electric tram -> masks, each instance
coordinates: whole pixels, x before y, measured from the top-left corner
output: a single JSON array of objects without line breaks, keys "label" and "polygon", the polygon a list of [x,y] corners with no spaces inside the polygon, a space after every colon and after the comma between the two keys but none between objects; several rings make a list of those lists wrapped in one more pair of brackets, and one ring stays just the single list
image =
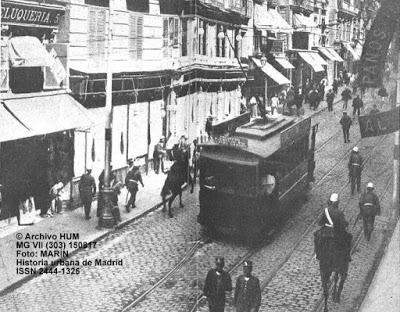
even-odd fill
[{"label": "electric tram", "polygon": [[290,208],[291,203],[307,192],[308,184],[312,179],[315,164],[314,159],[315,138],[317,127],[313,126],[311,135],[311,118],[278,115],[274,118],[250,120],[249,115],[245,123],[226,133],[215,133],[204,142],[200,144],[200,189],[199,193],[200,211],[198,218],[198,222],[211,232],[218,233],[232,237],[240,237],[250,239],[261,237],[264,232],[270,229],[285,210]]}]

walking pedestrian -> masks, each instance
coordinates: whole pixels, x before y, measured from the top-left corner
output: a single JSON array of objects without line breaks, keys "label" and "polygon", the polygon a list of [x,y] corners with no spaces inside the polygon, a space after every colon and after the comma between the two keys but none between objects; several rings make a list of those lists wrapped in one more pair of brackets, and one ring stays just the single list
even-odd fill
[{"label": "walking pedestrian", "polygon": [[354,118],[357,111],[357,115],[360,116],[360,111],[364,104],[362,100],[359,95],[358,93],[356,97],[356,98],[353,99],[353,105],[352,103],[353,109],[353,116]]},{"label": "walking pedestrian", "polygon": [[296,91],[295,95],[294,100],[297,110],[297,116],[304,114],[304,110],[302,106],[304,98],[301,87],[300,89],[299,87]]},{"label": "walking pedestrian", "polygon": [[349,173],[349,177],[351,184],[351,192],[352,196],[354,193],[355,187],[357,184],[357,191],[360,192],[361,190],[361,175],[363,167],[363,161],[362,157],[359,152],[358,146],[354,146],[349,159],[348,165]]},{"label": "walking pedestrian", "polygon": [[337,94],[338,90],[339,83],[338,79],[334,79],[333,83],[332,84],[332,88],[335,95]]},{"label": "walking pedestrian", "polygon": [[374,193],[374,186],[372,182],[369,182],[366,189],[361,196],[359,202],[360,214],[363,219],[363,226],[365,238],[369,241],[374,227],[374,223],[376,215],[381,215],[381,209],[378,196]]},{"label": "walking pedestrian", "polygon": [[243,275],[241,275],[237,278],[234,297],[234,305],[236,308],[236,312],[258,312],[261,304],[261,291],[260,286],[259,279],[252,274],[252,268],[253,266],[251,261],[244,261],[243,266]]},{"label": "walking pedestrian", "polygon": [[347,86],[342,92],[341,94],[343,102],[343,110],[347,110],[348,102],[352,97],[351,95],[351,91]]},{"label": "walking pedestrian", "polygon": [[96,193],[96,185],[94,177],[91,175],[92,169],[88,167],[86,170],[87,172],[81,176],[78,187],[80,195],[80,197],[84,207],[85,217],[86,221],[87,220],[91,219],[90,214],[93,197]]},{"label": "walking pedestrian", "polygon": [[49,192],[50,197],[51,201],[50,204],[50,208],[47,212],[47,215],[51,217],[59,210],[59,206],[61,203],[60,199],[64,185],[62,182],[59,182],[54,185],[51,188]]},{"label": "walking pedestrian", "polygon": [[217,268],[209,270],[205,282],[203,293],[208,299],[209,307],[209,312],[223,312],[225,307],[226,292],[232,291],[232,282],[229,273],[222,269],[225,267],[224,257],[216,257],[215,263]]},{"label": "walking pedestrian", "polygon": [[126,205],[126,211],[130,213],[130,207],[134,208],[137,206],[135,205],[136,197],[139,188],[138,185],[140,181],[141,184],[143,188],[144,186],[142,178],[140,171],[140,167],[136,164],[134,162],[131,158],[128,164],[132,167],[131,168],[128,172],[125,179],[125,184],[130,194],[130,197],[127,204]]},{"label": "walking pedestrian", "polygon": [[118,203],[118,196],[120,195],[123,184],[122,182],[118,182],[114,180],[114,184],[112,187],[111,202],[113,207],[112,208],[112,214],[114,218],[114,223],[115,225],[120,222],[121,222],[121,217],[119,208]]},{"label": "walking pedestrian", "polygon": [[275,92],[271,98],[271,115],[274,115],[275,111],[277,111],[279,103],[279,99],[276,93]]},{"label": "walking pedestrian", "polygon": [[327,94],[326,97],[327,105],[329,113],[330,112],[334,111],[333,110],[333,104],[335,96],[335,94],[333,90],[334,89],[330,89]]},{"label": "walking pedestrian", "polygon": [[192,163],[194,175],[193,178],[193,183],[196,184],[196,182],[198,174],[199,167],[198,166],[200,154],[200,152],[197,139],[194,139],[193,142],[193,146]]},{"label": "walking pedestrian", "polygon": [[314,89],[311,90],[308,97],[309,98],[310,108],[311,109],[316,110],[318,106],[320,98],[318,91],[315,87]]},{"label": "walking pedestrian", "polygon": [[343,115],[341,119],[340,118],[340,123],[342,127],[344,139],[344,143],[346,143],[350,142],[349,135],[349,131],[352,124],[352,121],[350,117],[348,116],[346,111],[343,111]]}]

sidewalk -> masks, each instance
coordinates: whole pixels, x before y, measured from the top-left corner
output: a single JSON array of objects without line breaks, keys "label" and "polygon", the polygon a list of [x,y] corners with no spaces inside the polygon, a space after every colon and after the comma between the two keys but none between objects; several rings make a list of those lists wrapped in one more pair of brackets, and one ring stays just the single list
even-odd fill
[{"label": "sidewalk", "polygon": [[393,312],[400,310],[400,222],[398,221],[392,237],[388,246],[376,272],[367,293],[359,310],[361,312],[374,312],[378,311]]},{"label": "sidewalk", "polygon": [[[136,208],[127,213],[124,207],[127,190],[123,189],[119,198],[119,203],[122,222],[112,229],[98,228],[98,219],[96,215],[97,202],[92,203],[91,220],[85,220],[84,215],[83,207],[61,214],[57,214],[52,218],[43,218],[37,217],[33,226],[26,226],[10,225],[5,229],[0,229],[0,277],[0,296],[5,292],[9,291],[33,277],[30,275],[20,275],[16,273],[16,255],[17,250],[16,245],[16,234],[19,233],[25,237],[26,234],[56,234],[57,236],[61,233],[79,233],[79,242],[95,242],[119,229],[128,223],[134,221],[162,206],[160,192],[166,177],[163,173],[158,175],[151,171],[147,176],[143,175],[145,188],[140,187],[137,195]],[[321,103],[316,111],[309,109],[309,105],[304,105],[305,112],[304,116],[316,115],[328,108],[325,101]],[[72,248],[66,248],[69,258],[79,250]],[[39,260],[44,259],[40,255],[33,257],[19,257],[19,259],[26,259]],[[49,262],[63,257],[56,256],[49,259]],[[21,250],[31,252],[38,249],[36,249],[30,248]],[[335,105],[340,101],[340,97],[336,97]]]},{"label": "sidewalk", "polygon": [[[124,207],[127,191],[124,187],[119,198],[119,203],[122,222],[112,229],[98,228],[98,219],[96,215],[97,202],[93,202],[92,207],[90,220],[85,220],[84,215],[83,207],[61,214],[57,214],[52,218],[36,218],[38,222],[31,226],[18,226],[9,225],[11,227],[0,233],[0,277],[0,294],[9,287],[15,286],[29,279],[30,275],[20,275],[16,274],[16,234],[20,233],[24,235],[29,234],[35,234],[44,233],[60,235],[58,233],[79,233],[79,241],[84,242],[88,242],[97,241],[125,225],[158,208],[162,205],[160,194],[161,189],[166,177],[165,174],[156,174],[152,172],[147,175],[143,175],[144,188],[140,187],[136,201],[136,208],[127,213]],[[78,250],[72,248],[66,248],[70,256]],[[49,260],[55,260],[59,257],[56,257]],[[29,249],[23,249],[23,251],[29,251]],[[35,260],[41,259],[39,256]],[[28,259],[27,256],[22,259]]]}]

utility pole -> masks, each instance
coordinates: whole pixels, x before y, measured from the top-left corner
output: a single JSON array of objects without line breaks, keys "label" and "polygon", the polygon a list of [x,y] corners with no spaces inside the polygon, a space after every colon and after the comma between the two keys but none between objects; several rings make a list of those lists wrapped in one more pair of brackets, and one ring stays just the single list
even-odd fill
[{"label": "utility pole", "polygon": [[109,20],[108,25],[107,48],[107,69],[106,92],[106,104],[105,106],[107,115],[105,129],[105,156],[104,179],[104,186],[102,190],[99,190],[100,194],[103,198],[104,207],[102,207],[102,214],[99,220],[99,226],[109,228],[114,226],[114,218],[112,214],[112,204],[111,199],[113,191],[111,185],[111,165],[112,127],[113,112],[112,101],[112,51],[113,29],[113,4],[114,0],[109,0]]},{"label": "utility pole", "polygon": [[[393,166],[393,194],[392,198],[393,210],[392,214],[397,217],[399,214],[399,201],[400,183],[399,179],[400,173],[399,163],[400,153],[400,147],[399,143],[400,139],[400,130],[395,132],[394,145],[394,151],[393,158],[394,156]],[[400,106],[400,21],[397,29],[397,34],[395,34],[395,55],[396,79],[396,106]]]}]

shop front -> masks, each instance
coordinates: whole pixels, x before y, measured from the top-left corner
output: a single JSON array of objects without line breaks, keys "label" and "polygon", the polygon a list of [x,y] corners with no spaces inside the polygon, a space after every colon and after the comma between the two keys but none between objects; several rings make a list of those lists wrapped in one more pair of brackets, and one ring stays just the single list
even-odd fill
[{"label": "shop front", "polygon": [[332,84],[334,79],[338,78],[338,69],[341,63],[345,62],[344,61],[336,52],[332,47],[314,47],[313,49],[319,52],[320,56],[327,62],[327,76],[328,84]]}]

